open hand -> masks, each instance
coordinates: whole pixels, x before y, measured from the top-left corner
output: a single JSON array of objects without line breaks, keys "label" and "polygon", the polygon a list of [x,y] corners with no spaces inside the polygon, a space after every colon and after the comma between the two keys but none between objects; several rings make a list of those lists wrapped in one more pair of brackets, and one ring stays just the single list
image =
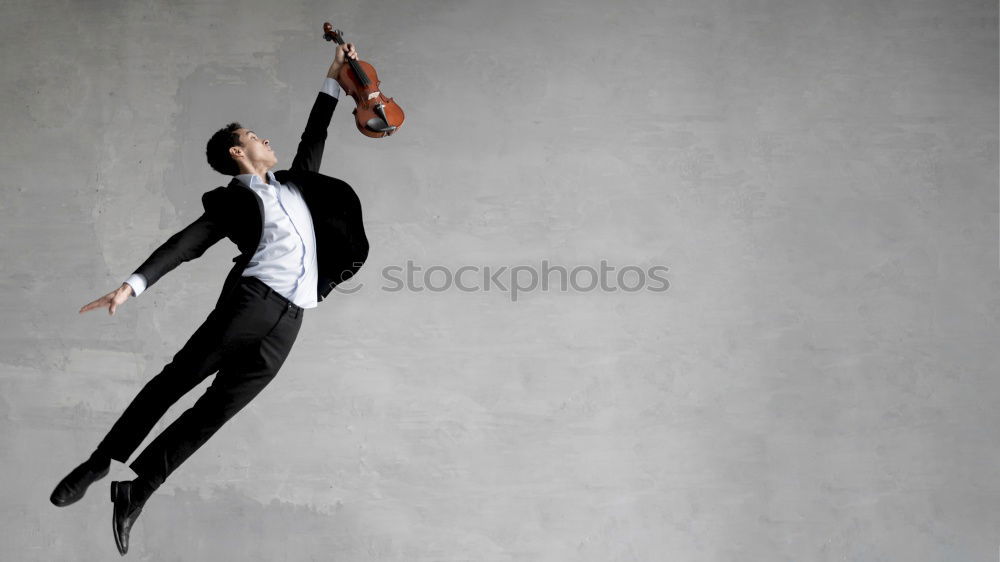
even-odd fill
[{"label": "open hand", "polygon": [[108,307],[109,315],[114,315],[118,306],[125,302],[132,294],[133,290],[131,286],[124,282],[122,286],[107,294],[93,301],[82,307],[78,312],[81,313],[106,306]]}]

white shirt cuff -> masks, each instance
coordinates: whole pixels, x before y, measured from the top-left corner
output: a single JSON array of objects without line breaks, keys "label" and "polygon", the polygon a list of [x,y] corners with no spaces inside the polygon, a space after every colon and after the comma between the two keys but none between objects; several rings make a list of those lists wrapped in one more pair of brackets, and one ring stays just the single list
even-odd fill
[{"label": "white shirt cuff", "polygon": [[338,100],[341,88],[339,84],[335,79],[327,77],[325,80],[321,89],[321,92],[325,93]]},{"label": "white shirt cuff", "polygon": [[143,275],[137,273],[133,273],[125,282],[131,286],[133,291],[133,296],[137,296],[136,297],[144,291],[146,287],[146,280]]}]

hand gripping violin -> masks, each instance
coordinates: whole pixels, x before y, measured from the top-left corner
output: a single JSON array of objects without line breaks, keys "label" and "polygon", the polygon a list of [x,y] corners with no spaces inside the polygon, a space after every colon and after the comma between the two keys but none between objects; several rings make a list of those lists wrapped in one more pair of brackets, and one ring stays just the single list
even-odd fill
[{"label": "hand gripping violin", "polygon": [[[380,81],[374,68],[367,62],[348,58],[338,73],[337,81],[344,90],[354,98],[357,106],[354,111],[357,127],[362,134],[372,138],[379,138],[390,135],[397,131],[404,121],[404,111],[390,98],[386,98],[379,89]],[[343,45],[344,41],[340,30],[334,30],[330,22],[324,22],[324,39]]]}]

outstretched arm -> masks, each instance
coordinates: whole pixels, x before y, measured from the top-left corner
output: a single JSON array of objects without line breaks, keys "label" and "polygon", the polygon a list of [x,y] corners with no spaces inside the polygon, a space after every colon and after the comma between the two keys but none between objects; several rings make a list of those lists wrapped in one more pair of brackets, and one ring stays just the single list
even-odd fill
[{"label": "outstretched arm", "polygon": [[137,296],[146,288],[152,285],[161,277],[181,263],[198,258],[210,247],[220,240],[225,234],[221,225],[206,212],[186,227],[172,236],[152,253],[126,282],[113,291],[85,305],[80,309],[80,313],[107,306],[110,315],[115,314],[117,307],[123,303],[131,296]]},{"label": "outstretched arm", "polygon": [[308,118],[306,126],[297,148],[296,154],[289,169],[318,172],[322,158],[328,127],[340,93],[340,86],[335,80],[342,66],[348,58],[357,60],[357,54],[352,43],[338,46],[334,60],[329,69],[322,91],[318,94]]}]

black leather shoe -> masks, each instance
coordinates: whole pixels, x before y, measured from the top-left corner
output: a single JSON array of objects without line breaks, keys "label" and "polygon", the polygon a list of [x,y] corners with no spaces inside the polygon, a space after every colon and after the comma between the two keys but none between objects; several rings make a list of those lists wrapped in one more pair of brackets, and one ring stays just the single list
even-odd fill
[{"label": "black leather shoe", "polygon": [[83,497],[88,486],[94,482],[109,474],[110,462],[104,463],[91,458],[77,467],[58,483],[50,497],[50,502],[59,507],[64,507],[76,502]]},{"label": "black leather shoe", "polygon": [[113,532],[116,544],[120,554],[124,556],[128,550],[130,529],[141,512],[144,501],[137,501],[134,496],[133,481],[112,481],[111,486],[111,499],[113,503]]}]

